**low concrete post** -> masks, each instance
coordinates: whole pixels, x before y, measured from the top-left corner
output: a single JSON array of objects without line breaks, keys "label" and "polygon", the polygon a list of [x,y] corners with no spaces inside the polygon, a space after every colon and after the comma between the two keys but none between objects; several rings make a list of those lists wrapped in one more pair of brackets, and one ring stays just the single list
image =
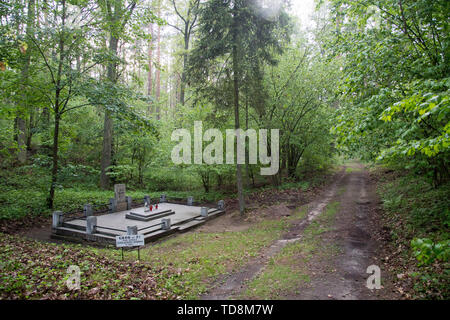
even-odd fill
[{"label": "low concrete post", "polygon": [[162,219],[162,229],[165,230],[170,230],[171,226],[171,220],[169,219]]},{"label": "low concrete post", "polygon": [[109,207],[110,213],[112,213],[117,211],[117,202],[115,198],[110,198],[109,202]]},{"label": "low concrete post", "polygon": [[163,193],[160,197],[160,203],[163,203],[167,201],[166,199],[166,195],[164,194]]},{"label": "low concrete post", "polygon": [[52,223],[52,227],[54,228],[61,227],[63,222],[63,212],[61,211],[54,211],[53,214],[52,219],[53,217]]},{"label": "low concrete post", "polygon": [[209,217],[208,216],[208,208],[206,207],[202,207],[201,210],[201,216],[205,218]]},{"label": "low concrete post", "polygon": [[225,204],[224,200],[220,200],[218,203],[218,209],[223,210],[225,209]]},{"label": "low concrete post", "polygon": [[95,233],[97,224],[97,217],[93,216],[88,216],[86,220],[86,233],[91,235]]},{"label": "low concrete post", "polygon": [[130,196],[126,196],[127,208],[127,210],[131,210],[132,208],[132,197]]},{"label": "low concrete post", "polygon": [[193,204],[193,197],[191,196],[190,195],[187,199],[187,204],[188,206],[192,206]]},{"label": "low concrete post", "polygon": [[137,235],[138,231],[138,230],[137,226],[127,226],[127,235]]},{"label": "low concrete post", "polygon": [[85,217],[92,216],[93,214],[93,209],[91,204],[85,204],[83,209],[84,215]]}]

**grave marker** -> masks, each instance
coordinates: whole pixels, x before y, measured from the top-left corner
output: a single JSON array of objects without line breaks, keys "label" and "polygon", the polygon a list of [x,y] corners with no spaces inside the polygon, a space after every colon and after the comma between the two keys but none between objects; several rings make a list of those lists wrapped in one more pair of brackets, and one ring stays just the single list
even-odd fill
[{"label": "grave marker", "polygon": [[127,210],[126,190],[125,184],[117,184],[115,185],[114,186],[115,195],[116,207],[116,211],[122,211]]},{"label": "grave marker", "polygon": [[115,195],[115,199],[119,202],[125,202],[126,198],[126,188],[124,184],[115,184],[114,187]]}]

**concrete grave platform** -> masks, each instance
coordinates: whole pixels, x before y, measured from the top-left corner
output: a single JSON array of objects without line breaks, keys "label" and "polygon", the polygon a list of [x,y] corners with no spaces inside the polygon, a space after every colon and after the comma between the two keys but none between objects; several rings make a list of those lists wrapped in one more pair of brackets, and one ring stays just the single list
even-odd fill
[{"label": "concrete grave platform", "polygon": [[164,204],[162,208],[160,205],[157,209],[150,210],[149,208],[137,208],[133,210],[126,214],[126,218],[128,219],[142,221],[149,221],[168,216],[175,214],[175,213],[176,212],[169,208],[165,205]]},{"label": "concrete grave platform", "polygon": [[[225,210],[223,201],[218,204],[217,208],[209,208],[197,206],[193,206],[190,200],[188,205],[177,204],[168,202],[158,203],[158,209],[150,211],[144,206],[127,210],[123,210],[96,216],[93,215],[70,220],[60,212],[54,212],[53,219],[52,237],[61,239],[72,240],[86,240],[115,245],[115,237],[121,235],[127,234],[128,227],[136,226],[139,234],[144,235],[145,243],[147,243],[175,232],[183,232],[200,225],[211,219],[223,214]],[[124,196],[122,192],[119,196],[122,200]]]}]

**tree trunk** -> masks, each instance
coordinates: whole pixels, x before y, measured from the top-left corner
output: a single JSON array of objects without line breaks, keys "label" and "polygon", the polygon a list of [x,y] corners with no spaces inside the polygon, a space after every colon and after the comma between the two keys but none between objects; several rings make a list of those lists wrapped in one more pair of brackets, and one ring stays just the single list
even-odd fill
[{"label": "tree trunk", "polygon": [[[30,136],[30,145],[31,143],[31,130],[27,130],[27,124],[25,118],[29,108],[27,100],[27,91],[25,86],[28,81],[30,61],[31,61],[31,42],[29,38],[33,36],[34,31],[35,15],[35,0],[28,0],[27,24],[26,31],[27,37],[27,41],[28,47],[25,53],[22,71],[21,72],[21,83],[22,81],[21,90],[22,94],[21,105],[16,119],[17,127],[17,141],[19,150],[18,155],[18,161],[22,164],[26,162],[27,158],[27,150],[29,147],[27,140],[28,136]],[[30,125],[31,127],[31,120]]]},{"label": "tree trunk", "polygon": [[[237,31],[237,9],[235,4],[233,18],[233,37],[232,60],[233,69],[234,103],[235,125],[235,129],[240,129],[239,108],[239,67],[238,54]],[[239,205],[239,210],[241,215],[243,215],[245,210],[245,205],[243,193],[242,168],[242,164],[236,163],[236,176],[238,193]],[[239,140],[239,134],[236,139]]]},{"label": "tree trunk", "polygon": [[[245,180],[246,184],[246,188],[248,188],[250,187],[250,183],[249,164],[249,151],[248,142],[246,142],[246,146],[245,151],[246,149],[245,162],[246,178]],[[248,130],[248,96],[246,96],[245,115],[245,129]]]},{"label": "tree trunk", "polygon": [[[113,133],[113,121],[109,111],[105,109],[104,125],[103,140],[103,144],[101,164],[100,187],[103,189],[108,189],[110,186],[110,179],[107,174],[109,165],[111,166],[112,153]],[[113,83],[116,83],[116,62],[109,62],[107,69],[107,79]],[[118,43],[118,38],[113,35],[110,35],[110,39],[109,50],[113,55],[117,55]]]},{"label": "tree trunk", "polygon": [[53,150],[52,161],[51,184],[50,189],[49,196],[47,200],[47,204],[49,209],[53,209],[54,205],[54,197],[56,184],[57,180],[58,166],[58,153],[59,135],[60,115],[58,110],[55,114],[54,132],[53,137],[53,145],[52,152]]},{"label": "tree trunk", "polygon": [[180,102],[183,106],[185,103],[185,90],[187,63],[188,65],[188,58],[189,42],[190,36],[187,29],[188,29],[188,25],[186,25],[184,39],[184,49],[185,51],[183,55],[183,69],[181,77],[180,92]]},{"label": "tree trunk", "polygon": [[113,121],[109,112],[110,111],[105,110],[104,125],[103,139],[103,143],[101,163],[101,168],[100,187],[103,189],[108,189],[110,186],[110,180],[107,174],[108,168],[111,164],[112,148],[113,124]]},{"label": "tree trunk", "polygon": [[58,160],[59,128],[61,116],[60,111],[61,80],[65,54],[64,53],[65,41],[64,43],[65,37],[64,32],[65,24],[66,4],[65,0],[62,0],[62,30],[60,36],[58,50],[59,48],[59,59],[58,70],[56,78],[55,91],[54,117],[55,121],[54,125],[53,142],[52,166],[51,179],[51,184],[48,198],[47,199],[47,204],[49,209],[53,209],[54,205],[54,197],[58,171]]},{"label": "tree trunk", "polygon": [[26,147],[27,155],[29,155],[31,151],[32,147],[31,146],[34,125],[32,124],[34,123],[35,111],[33,108],[32,110],[30,110],[29,120],[29,124],[28,126],[29,130],[27,130],[26,143]]},{"label": "tree trunk", "polygon": [[[153,74],[153,47],[152,49],[153,43],[153,26],[151,23],[149,26],[149,32],[151,36],[151,40],[149,41],[148,52],[148,65],[149,69],[147,83],[147,95],[150,96],[152,95],[153,83],[152,72]],[[148,114],[151,114],[152,110],[152,102],[150,102],[148,108]]]},{"label": "tree trunk", "polygon": [[26,137],[27,136],[26,131],[26,122],[23,115],[16,117],[17,128],[18,132],[17,132],[18,154],[18,161],[22,164],[26,163],[27,158]]},{"label": "tree trunk", "polygon": [[[160,107],[159,103],[160,97],[160,92],[161,84],[160,79],[161,57],[160,42],[161,32],[161,28],[158,24],[157,33],[157,66],[155,78],[156,82],[155,94],[157,103],[156,106],[156,119],[159,120],[160,118]],[[160,2],[158,2],[158,17],[160,14]]]}]

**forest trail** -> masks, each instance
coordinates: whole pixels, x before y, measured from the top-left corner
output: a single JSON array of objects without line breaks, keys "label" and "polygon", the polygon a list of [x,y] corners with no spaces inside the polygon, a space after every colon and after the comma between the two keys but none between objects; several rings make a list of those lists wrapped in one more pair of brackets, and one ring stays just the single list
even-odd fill
[{"label": "forest trail", "polygon": [[[314,242],[318,245],[311,256],[294,255],[294,267],[302,270],[309,279],[293,290],[287,290],[276,295],[278,299],[336,299],[340,300],[381,299],[396,299],[400,298],[392,291],[391,275],[387,274],[381,269],[381,279],[382,287],[378,290],[369,290],[366,285],[369,274],[366,269],[372,265],[379,265],[382,269],[382,264],[377,256],[378,250],[382,244],[377,241],[376,235],[380,228],[376,220],[375,213],[379,204],[375,191],[375,187],[369,179],[369,174],[361,163],[350,163],[345,165],[341,173],[331,185],[316,201],[309,203],[306,216],[302,219],[291,224],[288,232],[281,238],[265,249],[263,253],[238,271],[229,275],[200,299],[245,299],[262,298],[251,294],[250,284],[262,276],[268,267],[269,263],[279,255],[287,245],[311,241],[311,234],[306,229],[313,225],[320,228],[322,232],[314,232]],[[332,204],[336,205],[337,210],[331,215],[327,214],[328,206]],[[334,247],[334,253],[330,254],[319,251],[329,251],[330,247]],[[274,283],[281,282],[282,279],[273,278],[269,280]]]}]

